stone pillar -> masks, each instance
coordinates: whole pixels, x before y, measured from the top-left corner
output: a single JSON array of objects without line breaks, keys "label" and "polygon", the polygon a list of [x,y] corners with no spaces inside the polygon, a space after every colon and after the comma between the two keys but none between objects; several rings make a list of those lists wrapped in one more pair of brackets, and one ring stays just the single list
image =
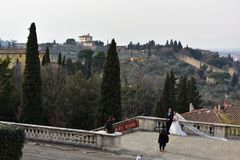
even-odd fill
[{"label": "stone pillar", "polygon": [[218,137],[225,138],[225,130],[226,130],[225,126],[221,125],[220,127],[220,125],[216,125],[215,127],[214,125],[214,136]]},{"label": "stone pillar", "polygon": [[121,139],[122,133],[118,132],[112,133],[110,134],[105,132],[107,131],[98,131],[97,134],[97,147],[101,147],[100,148],[113,151],[120,150],[121,146]]},{"label": "stone pillar", "polygon": [[155,120],[151,118],[147,118],[149,119],[143,117],[139,117],[139,128],[140,130],[149,131],[154,131],[155,125]]},{"label": "stone pillar", "polygon": [[194,108],[192,104],[191,102],[189,105],[189,112],[191,112],[195,109]]}]

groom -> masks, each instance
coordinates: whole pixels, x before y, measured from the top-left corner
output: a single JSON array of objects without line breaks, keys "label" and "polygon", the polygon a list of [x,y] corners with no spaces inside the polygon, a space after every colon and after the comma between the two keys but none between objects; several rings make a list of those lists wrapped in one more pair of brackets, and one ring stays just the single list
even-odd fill
[{"label": "groom", "polygon": [[165,114],[166,122],[166,129],[168,134],[169,134],[169,130],[173,120],[173,115],[172,110],[173,109],[169,108],[167,113]]}]

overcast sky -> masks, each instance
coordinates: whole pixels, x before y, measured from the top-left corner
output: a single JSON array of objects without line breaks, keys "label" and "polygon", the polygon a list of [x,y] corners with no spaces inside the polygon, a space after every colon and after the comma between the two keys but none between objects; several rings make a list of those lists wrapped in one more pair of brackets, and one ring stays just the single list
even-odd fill
[{"label": "overcast sky", "polygon": [[77,40],[79,35],[90,33],[94,39],[99,39],[105,42],[114,37],[119,45],[126,45],[130,41],[142,43],[152,39],[159,43],[163,44],[168,39],[172,39],[181,40],[184,45],[188,44],[195,48],[240,48],[240,0],[0,0],[0,10],[1,14],[0,29],[0,39],[13,39],[19,42],[27,42],[28,30],[31,22],[35,22],[37,27],[38,42],[51,42],[55,40],[60,43],[64,42],[68,38],[74,38]]}]

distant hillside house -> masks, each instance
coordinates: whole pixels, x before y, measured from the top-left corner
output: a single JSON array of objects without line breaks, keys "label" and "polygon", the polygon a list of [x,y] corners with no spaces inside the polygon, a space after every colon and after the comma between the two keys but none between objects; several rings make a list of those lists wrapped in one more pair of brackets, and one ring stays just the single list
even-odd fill
[{"label": "distant hillside house", "polygon": [[89,47],[93,46],[93,42],[94,43],[92,39],[92,35],[91,37],[90,34],[85,34],[87,35],[79,36],[79,43],[83,44],[84,46]]},{"label": "distant hillside house", "polygon": [[212,123],[224,123],[234,125],[240,125],[240,107],[235,105],[233,105],[225,101],[223,106],[218,106],[213,109],[200,109],[194,110],[181,114],[186,120],[193,121],[205,122]]},{"label": "distant hillside house", "polygon": [[[0,58],[3,59],[7,59],[5,58],[9,57],[11,61],[8,67],[11,68],[12,68],[16,65],[17,61],[20,65],[23,72],[24,69],[26,56],[26,49],[22,49],[10,48],[3,48],[5,49],[0,49]],[[43,51],[39,51],[39,52],[40,64],[45,53]]]},{"label": "distant hillside house", "polygon": [[216,84],[217,83],[215,79],[208,76],[206,78],[206,82],[209,84]]}]

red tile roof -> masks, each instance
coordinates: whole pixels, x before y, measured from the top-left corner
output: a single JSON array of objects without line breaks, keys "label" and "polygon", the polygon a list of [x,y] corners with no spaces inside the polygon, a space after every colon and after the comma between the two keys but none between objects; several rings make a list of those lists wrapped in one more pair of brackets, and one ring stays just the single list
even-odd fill
[{"label": "red tile roof", "polygon": [[227,106],[222,110],[221,110],[220,114],[219,114],[223,123],[227,123],[236,125],[240,125],[240,108],[239,106],[229,105]]},{"label": "red tile roof", "polygon": [[221,123],[220,117],[219,116],[217,112],[218,112],[218,110],[212,109],[197,109],[199,110],[195,110],[191,112],[187,112],[182,114],[182,115],[186,120],[195,121],[205,122],[214,123]]},{"label": "red tile roof", "polygon": [[186,120],[195,121],[205,122],[214,123],[225,123],[235,125],[240,125],[240,107],[234,105],[228,104],[228,105],[224,107],[225,108],[221,110],[213,109],[201,109],[195,110],[191,112],[188,112],[181,114]]}]

